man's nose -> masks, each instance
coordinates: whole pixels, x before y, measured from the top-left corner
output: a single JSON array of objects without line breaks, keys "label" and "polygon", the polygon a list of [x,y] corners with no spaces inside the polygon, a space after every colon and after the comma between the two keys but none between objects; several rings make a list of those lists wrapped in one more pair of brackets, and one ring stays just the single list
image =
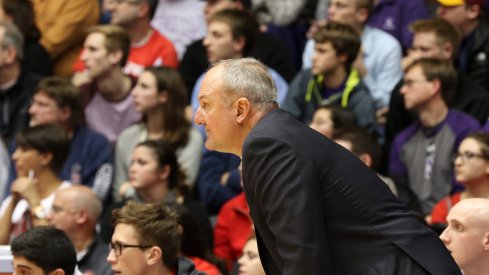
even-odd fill
[{"label": "man's nose", "polygon": [[203,125],[204,123],[203,116],[202,116],[200,107],[198,107],[195,113],[194,119],[194,123],[198,125]]}]

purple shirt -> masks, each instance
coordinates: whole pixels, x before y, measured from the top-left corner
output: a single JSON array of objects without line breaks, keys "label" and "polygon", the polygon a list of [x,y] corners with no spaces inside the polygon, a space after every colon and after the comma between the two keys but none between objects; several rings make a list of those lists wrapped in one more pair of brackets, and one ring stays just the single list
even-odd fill
[{"label": "purple shirt", "polygon": [[427,10],[427,7],[424,0],[382,0],[376,6],[368,21],[368,25],[382,29],[390,34],[400,41],[404,49],[407,49],[411,47],[413,34],[409,29],[409,25],[413,22],[419,19],[424,19],[429,17]]},{"label": "purple shirt", "polygon": [[108,102],[97,92],[93,97],[89,104],[85,108],[85,116],[88,127],[102,134],[113,144],[114,144],[121,132],[125,129],[141,120],[141,114],[137,112],[133,101],[133,97],[129,94],[126,98],[118,102]]},{"label": "purple shirt", "polygon": [[488,132],[489,132],[489,117],[486,123],[483,128],[483,131]]}]

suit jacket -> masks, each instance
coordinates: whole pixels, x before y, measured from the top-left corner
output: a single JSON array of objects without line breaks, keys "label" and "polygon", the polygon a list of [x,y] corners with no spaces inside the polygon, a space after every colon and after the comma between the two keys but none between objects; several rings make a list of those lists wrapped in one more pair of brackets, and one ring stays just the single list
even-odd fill
[{"label": "suit jacket", "polygon": [[242,155],[244,188],[250,208],[250,213],[255,225],[261,261],[267,274],[447,274],[461,274],[460,270],[437,235],[410,214],[406,206],[396,199],[384,183],[354,155],[297,120],[282,110],[274,110],[263,117],[253,129],[245,141]]}]

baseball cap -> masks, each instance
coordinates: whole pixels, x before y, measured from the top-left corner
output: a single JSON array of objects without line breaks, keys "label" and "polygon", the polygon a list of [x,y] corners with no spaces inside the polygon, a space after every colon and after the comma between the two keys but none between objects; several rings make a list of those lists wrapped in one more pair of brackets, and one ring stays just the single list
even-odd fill
[{"label": "baseball cap", "polygon": [[449,7],[452,6],[458,6],[466,4],[473,5],[478,5],[482,7],[486,6],[485,5],[485,0],[437,0],[439,4]]}]

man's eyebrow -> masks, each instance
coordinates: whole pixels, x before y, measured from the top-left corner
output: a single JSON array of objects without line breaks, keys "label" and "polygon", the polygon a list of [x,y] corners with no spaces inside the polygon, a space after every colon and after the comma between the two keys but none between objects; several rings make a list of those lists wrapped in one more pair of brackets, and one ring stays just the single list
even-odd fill
[{"label": "man's eyebrow", "polygon": [[19,268],[23,268],[31,270],[33,269],[29,266],[20,264],[16,266]]}]

